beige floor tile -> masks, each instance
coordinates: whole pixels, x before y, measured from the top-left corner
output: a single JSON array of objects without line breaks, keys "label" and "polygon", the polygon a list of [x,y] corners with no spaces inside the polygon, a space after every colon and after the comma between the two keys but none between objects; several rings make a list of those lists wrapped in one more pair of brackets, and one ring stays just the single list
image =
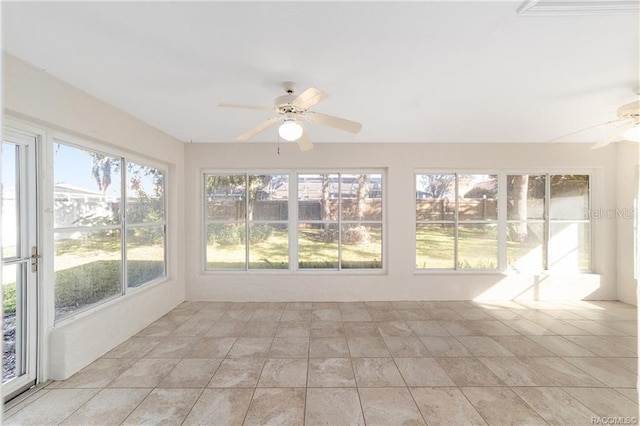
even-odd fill
[{"label": "beige floor tile", "polygon": [[360,388],[359,393],[365,420],[368,426],[407,425],[426,425],[415,403],[411,394],[407,388]]},{"label": "beige floor tile", "polygon": [[395,358],[395,362],[408,387],[448,386],[454,386],[454,383],[444,370],[440,366],[434,358]]},{"label": "beige floor tile", "polygon": [[393,308],[399,311],[402,310],[408,310],[423,309],[422,305],[417,301],[391,301],[391,306],[392,304]]},{"label": "beige floor tile", "polygon": [[447,331],[449,335],[456,336],[481,336],[485,334],[482,331],[475,328],[472,321],[462,320],[457,321],[449,320],[441,320],[437,322]]},{"label": "beige floor tile", "polygon": [[311,319],[311,310],[285,310],[283,313],[280,321],[285,322],[295,322],[300,321],[309,322]]},{"label": "beige floor tile", "polygon": [[287,388],[302,387],[306,387],[308,363],[307,359],[291,358],[293,359],[267,359],[265,363],[257,386],[266,388],[283,387]]},{"label": "beige floor tile", "polygon": [[[606,339],[600,336],[566,336],[567,339],[576,344],[585,348],[594,354],[601,357],[637,357],[637,351],[633,351],[609,339]],[[618,336],[609,336],[612,337],[620,337]]]},{"label": "beige floor tile", "polygon": [[527,336],[532,340],[545,348],[557,356],[596,356],[591,351],[573,342],[562,336]]},{"label": "beige floor tile", "polygon": [[273,337],[276,331],[279,324],[277,321],[250,321],[246,326],[240,335],[242,337]]},{"label": "beige floor tile", "polygon": [[529,425],[546,425],[545,420],[541,417],[530,407],[521,400],[513,391],[506,387],[463,387],[461,390],[483,418],[490,424],[503,425],[520,425],[524,424]]},{"label": "beige floor tile", "polygon": [[501,321],[493,319],[489,320],[476,320],[467,325],[467,327],[477,331],[477,332],[487,336],[515,336],[519,335],[519,333],[506,325]]},{"label": "beige floor tile", "polygon": [[575,398],[600,417],[638,417],[638,404],[629,399],[612,389],[606,388],[570,387],[563,387],[564,390]]},{"label": "beige floor tile", "polygon": [[76,411],[61,424],[66,425],[120,425],[129,415],[153,389],[103,389],[85,404]]},{"label": "beige floor tile", "polygon": [[444,307],[444,308],[437,307],[429,310],[430,315],[436,320],[441,321],[461,321],[465,319],[457,313],[452,309]]},{"label": "beige floor tile", "polygon": [[7,425],[54,425],[63,421],[75,411],[83,405],[97,393],[100,389],[52,389],[42,396],[12,416],[2,420],[2,424]]},{"label": "beige floor tile", "polygon": [[406,385],[392,358],[351,358],[358,387],[401,387]]},{"label": "beige floor tile", "polygon": [[186,417],[200,395],[202,391],[201,389],[156,389],[151,392],[133,412],[129,415],[123,423],[123,425],[139,425],[143,424],[166,425],[172,425],[181,424]]},{"label": "beige floor tile", "polygon": [[132,337],[104,355],[103,358],[128,358],[137,359],[142,357],[160,343],[162,339],[158,337]]},{"label": "beige floor tile", "polygon": [[391,336],[389,337],[382,337],[388,349],[393,357],[430,357],[431,354],[421,341],[416,336],[404,337]]},{"label": "beige floor tile", "polygon": [[513,329],[522,335],[532,336],[533,335],[554,335],[555,333],[543,327],[528,319],[518,319],[514,320],[505,320],[504,323],[509,327]]},{"label": "beige floor tile", "polygon": [[219,321],[212,326],[205,335],[205,337],[239,337],[244,328],[247,324],[246,322],[234,321]]},{"label": "beige floor tile", "polygon": [[626,335],[633,336],[638,336],[638,330],[637,319],[633,320],[626,320],[606,321],[602,321],[602,324],[608,327],[622,332]]},{"label": "beige floor tile", "polygon": [[393,305],[391,301],[366,301],[364,303],[367,309],[394,309]]},{"label": "beige floor tile", "polygon": [[312,302],[311,310],[330,309],[339,309],[339,303],[337,302]]},{"label": "beige floor tile", "polygon": [[424,337],[420,337],[420,339],[434,357],[463,357],[472,356],[470,352],[454,337],[443,337],[433,336],[429,337],[425,336]]},{"label": "beige floor tile", "polygon": [[59,383],[57,388],[101,388],[106,386],[134,364],[137,360],[133,359],[106,358],[108,359],[98,359],[68,379]]},{"label": "beige floor tile", "polygon": [[339,321],[312,321],[311,325],[310,334],[311,337],[337,337],[344,336],[345,332],[344,331],[343,323]]},{"label": "beige floor tile", "polygon": [[199,310],[189,319],[198,319],[210,321],[212,320],[215,321],[219,320],[226,310],[221,309],[202,309],[204,310]]},{"label": "beige floor tile", "polygon": [[403,309],[401,310],[397,310],[402,319],[406,321],[424,321],[433,319],[428,310],[424,309]]},{"label": "beige floor tile", "polygon": [[343,328],[345,332],[345,336],[350,337],[381,337],[377,327],[375,323],[371,322],[343,322]]},{"label": "beige floor tile", "polygon": [[481,356],[485,357],[498,356],[513,356],[513,354],[490,337],[486,336],[458,336],[457,339],[461,343],[476,357]]},{"label": "beige floor tile", "polygon": [[284,309],[257,309],[250,318],[249,322],[258,322],[256,321],[264,322],[262,321],[277,322],[281,319]]},{"label": "beige floor tile", "polygon": [[205,389],[193,407],[183,424],[184,426],[191,425],[209,425],[224,426],[241,425],[248,409],[254,390],[247,387],[247,389]]},{"label": "beige floor tile", "polygon": [[223,315],[220,317],[219,321],[240,321],[247,322],[251,317],[254,314],[255,310],[249,309],[234,309],[225,311]]},{"label": "beige floor tile", "polygon": [[164,388],[205,388],[222,361],[221,359],[182,359],[160,383],[157,387]]},{"label": "beige floor tile", "polygon": [[544,356],[553,356],[554,354],[542,346],[530,339],[530,336],[492,336],[493,339],[514,355],[523,357]]},{"label": "beige floor tile", "polygon": [[560,388],[554,387],[516,387],[511,389],[523,400],[547,421],[551,424],[560,425],[583,424],[591,424],[591,419],[596,416],[594,413],[570,395]]},{"label": "beige floor tile", "polygon": [[633,352],[635,357],[637,356],[638,350],[638,338],[635,336],[602,336],[602,338],[621,346]]},{"label": "beige floor tile", "polygon": [[140,359],[113,381],[110,383],[109,387],[118,388],[152,388],[158,385],[171,370],[176,366],[179,361],[178,359]]},{"label": "beige floor tile", "polygon": [[281,321],[275,335],[277,337],[310,337],[310,322],[306,321],[286,321],[288,322]]},{"label": "beige floor tile", "polygon": [[402,319],[401,317],[395,309],[377,308],[368,308],[369,313],[374,321],[398,321]]},{"label": "beige floor tile", "polygon": [[636,388],[615,388],[615,390],[624,396],[637,404],[639,400],[638,396],[638,389]]},{"label": "beige floor tile", "polygon": [[244,338],[242,337],[237,339],[229,351],[227,356],[231,358],[252,357],[250,358],[265,357],[268,355],[273,339],[274,338]]},{"label": "beige floor tile", "polygon": [[265,360],[262,358],[228,358],[223,360],[209,383],[208,387],[218,387],[222,388],[235,387],[255,387],[260,377]]},{"label": "beige floor tile", "polygon": [[337,337],[321,338],[313,337],[310,339],[309,356],[312,357],[328,358],[343,357],[350,357],[348,346],[345,337]]},{"label": "beige floor tile", "polygon": [[29,405],[49,392],[49,391],[55,387],[49,388],[50,384],[56,387],[58,382],[51,382],[51,383],[42,388],[38,388],[27,391],[22,394],[17,396],[3,405],[3,411],[0,418],[6,419],[12,416],[22,409]]},{"label": "beige floor tile", "polygon": [[389,357],[390,355],[389,351],[388,351],[383,339],[380,337],[347,337],[347,341],[351,357]]},{"label": "beige floor tile", "polygon": [[565,322],[565,321],[554,318],[553,319],[543,320],[534,320],[535,323],[551,331],[556,334],[561,335],[569,336],[590,335],[590,333],[584,330],[578,328]]},{"label": "beige floor tile", "polygon": [[518,358],[514,357],[488,357],[484,358],[478,358],[481,362],[505,383],[509,386],[553,386],[554,383],[541,374],[538,370],[533,368],[530,364],[523,362]]},{"label": "beige floor tile", "polygon": [[494,319],[490,315],[483,310],[476,307],[466,307],[462,308],[458,308],[453,310],[460,315],[463,319],[468,320],[474,321],[483,320],[487,320]]},{"label": "beige floor tile", "polygon": [[170,335],[178,326],[173,322],[169,320],[165,319],[160,319],[151,324],[135,335],[138,337],[162,337]]},{"label": "beige floor tile", "polygon": [[185,356],[199,339],[198,337],[165,337],[163,340],[144,356],[144,358],[150,358],[161,359],[166,358],[179,359]]},{"label": "beige floor tile", "polygon": [[478,360],[475,358],[437,358],[438,363],[449,376],[457,386],[500,386],[504,384],[499,378]]},{"label": "beige floor tile", "polygon": [[533,357],[531,358],[522,358],[522,362],[526,363],[559,386],[565,386],[604,387],[605,385],[580,369],[561,358],[555,357]]},{"label": "beige floor tile", "polygon": [[636,387],[637,381],[637,375],[622,367],[610,360],[605,358],[588,357],[566,357],[563,359],[579,368],[606,385],[612,387],[624,387],[631,388]]},{"label": "beige floor tile", "polygon": [[342,321],[340,310],[337,308],[335,309],[318,309],[312,310],[311,317],[312,321],[338,321],[338,322]]},{"label": "beige floor tile", "polygon": [[586,331],[594,335],[625,335],[626,333],[614,328],[608,326],[598,321],[592,320],[565,320],[565,322],[576,327]]},{"label": "beige floor tile", "polygon": [[200,337],[204,336],[215,323],[216,321],[215,319],[201,318],[200,316],[193,318],[188,320],[178,327],[171,335],[179,337],[195,336]]},{"label": "beige floor tile", "polygon": [[271,425],[288,426],[298,426],[304,424],[305,389],[297,389],[285,388],[257,388],[252,399],[243,426],[267,426]]},{"label": "beige floor tile", "polygon": [[429,425],[440,425],[444,426],[453,425],[485,425],[486,423],[460,390],[456,387],[419,387],[410,389],[414,399],[423,417]]},{"label": "beige floor tile", "polygon": [[413,336],[414,334],[412,330],[405,321],[384,321],[382,322],[377,322],[376,324],[381,335],[384,336]]},{"label": "beige floor tile", "polygon": [[274,338],[268,356],[271,358],[307,358],[309,355],[309,343],[310,339],[305,337],[291,338]]},{"label": "beige floor tile", "polygon": [[631,372],[636,376],[638,372],[638,358],[628,358],[608,357],[607,360],[612,362],[617,365]]},{"label": "beige floor tile", "polygon": [[236,338],[232,337],[221,338],[217,337],[204,337],[197,342],[185,356],[187,358],[194,358],[203,359],[207,358],[212,359],[220,359],[225,357],[236,341]]},{"label": "beige floor tile", "polygon": [[355,387],[356,385],[352,364],[350,358],[313,358],[309,360],[309,365],[307,387]]},{"label": "beige floor tile", "polygon": [[310,426],[323,425],[330,426],[343,425],[364,426],[364,420],[360,403],[358,392],[355,388],[308,388],[306,398],[305,426]]},{"label": "beige floor tile", "polygon": [[364,302],[338,302],[338,308],[342,311],[358,309],[360,310],[362,309],[366,309],[366,306]]}]

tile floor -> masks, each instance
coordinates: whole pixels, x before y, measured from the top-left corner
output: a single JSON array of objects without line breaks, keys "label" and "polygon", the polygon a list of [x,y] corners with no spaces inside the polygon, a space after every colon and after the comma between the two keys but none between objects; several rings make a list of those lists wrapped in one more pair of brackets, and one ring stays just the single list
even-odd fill
[{"label": "tile floor", "polygon": [[406,302],[308,303],[255,303],[185,302],[66,381],[53,382],[22,401],[6,407],[4,424],[35,424],[95,425],[117,424],[297,425],[492,424],[592,424],[606,417],[638,417],[637,368],[637,308],[618,302]]}]

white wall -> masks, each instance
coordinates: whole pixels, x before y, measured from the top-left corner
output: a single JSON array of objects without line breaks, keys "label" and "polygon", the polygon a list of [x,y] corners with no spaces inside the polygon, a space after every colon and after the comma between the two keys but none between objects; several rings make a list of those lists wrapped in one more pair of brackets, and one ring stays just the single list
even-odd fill
[{"label": "white wall", "polygon": [[[301,300],[324,301],[423,299],[434,300],[527,298],[532,299],[613,299],[617,297],[616,220],[596,220],[594,228],[595,274],[554,274],[543,276],[520,274],[414,274],[414,203],[413,174],[416,170],[435,169],[494,171],[521,169],[530,171],[555,169],[565,172],[575,169],[591,169],[595,175],[592,184],[595,208],[616,210],[616,178],[628,178],[625,172],[616,173],[616,145],[595,151],[586,144],[389,144],[317,143],[313,151],[301,154],[294,145],[281,146],[281,155],[276,155],[276,145],[264,143],[230,143],[226,144],[189,144],[186,149],[186,203],[190,206],[186,218],[187,300],[221,300],[234,301]],[[386,216],[387,240],[387,274],[323,274],[311,272],[270,274],[262,273],[203,273],[201,264],[202,254],[202,216],[201,175],[203,169],[314,169],[373,168],[387,168]]]},{"label": "white wall", "polygon": [[[183,143],[109,105],[104,103],[15,57],[3,54],[3,101],[5,120],[22,125],[35,127],[43,136],[40,146],[42,163],[39,175],[41,195],[41,239],[44,250],[45,267],[39,282],[42,298],[43,357],[46,361],[41,368],[42,379],[65,379],[173,308],[184,300],[184,204],[184,147]],[[121,155],[129,154],[166,164],[168,168],[168,279],[80,314],[57,325],[53,324],[53,273],[52,208],[50,195],[53,190],[51,135],[60,133],[75,136],[80,139],[89,139],[109,152]]]},{"label": "white wall", "polygon": [[637,212],[638,205],[636,200],[638,193],[638,162],[640,153],[639,144],[629,142],[617,143],[617,180],[616,184],[617,198],[617,262],[618,273],[617,278],[617,298],[622,301],[637,305],[637,280],[634,274],[635,247],[634,228],[635,224],[638,219]]}]

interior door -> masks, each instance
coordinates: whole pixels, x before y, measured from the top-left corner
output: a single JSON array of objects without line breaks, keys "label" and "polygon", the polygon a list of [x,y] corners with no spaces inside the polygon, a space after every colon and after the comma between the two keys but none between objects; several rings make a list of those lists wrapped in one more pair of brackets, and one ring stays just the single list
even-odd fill
[{"label": "interior door", "polygon": [[2,281],[4,317],[3,326],[3,359],[2,394],[5,401],[32,386],[36,382],[37,350],[37,246],[36,165],[36,136],[4,129],[1,155],[2,197]]}]

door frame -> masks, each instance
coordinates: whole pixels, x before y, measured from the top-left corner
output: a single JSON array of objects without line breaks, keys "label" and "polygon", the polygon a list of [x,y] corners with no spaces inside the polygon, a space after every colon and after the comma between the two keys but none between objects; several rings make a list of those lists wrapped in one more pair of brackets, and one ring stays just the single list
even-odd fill
[{"label": "door frame", "polygon": [[[40,199],[41,181],[40,170],[41,148],[46,134],[43,130],[4,116],[2,134],[2,141],[17,143],[32,148],[25,150],[26,156],[26,167],[20,170],[20,179],[26,183],[22,190],[26,190],[26,198],[19,201],[24,212],[21,216],[25,218],[28,224],[28,230],[22,229],[21,236],[26,246],[21,254],[21,258],[28,258],[31,254],[31,247],[38,247],[38,251],[42,254],[42,236]],[[18,377],[7,384],[2,384],[2,399],[4,403],[42,381],[42,365],[43,333],[44,327],[42,309],[41,277],[44,264],[41,261],[36,272],[31,272],[31,262],[27,260],[27,299],[26,304],[30,307],[25,314],[27,325],[28,338],[24,345],[26,358],[26,372],[23,378]]]}]

